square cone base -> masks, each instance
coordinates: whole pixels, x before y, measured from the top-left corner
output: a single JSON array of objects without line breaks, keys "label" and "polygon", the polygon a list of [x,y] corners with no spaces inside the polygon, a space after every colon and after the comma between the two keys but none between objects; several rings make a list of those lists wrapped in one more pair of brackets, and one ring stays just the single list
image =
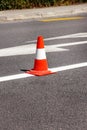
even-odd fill
[{"label": "square cone base", "polygon": [[26,71],[26,73],[31,74],[37,76],[42,76],[51,74],[55,73],[50,71],[50,70],[39,71],[31,69],[32,70]]}]

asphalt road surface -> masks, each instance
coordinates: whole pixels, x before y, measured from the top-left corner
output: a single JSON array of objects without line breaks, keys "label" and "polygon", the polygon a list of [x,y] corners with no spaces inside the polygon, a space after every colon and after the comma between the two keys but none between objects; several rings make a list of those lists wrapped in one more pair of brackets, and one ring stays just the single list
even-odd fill
[{"label": "asphalt road surface", "polygon": [[[87,13],[79,16],[69,16],[66,18],[59,19],[61,18],[40,19],[29,21],[18,21],[6,23],[0,23],[0,130],[87,130]],[[28,70],[32,68],[34,63],[35,55],[35,48],[37,37],[41,34],[44,38],[47,59],[49,66],[52,70],[57,71],[57,73],[50,75],[38,77],[39,76],[24,76],[26,75],[22,70]]]}]

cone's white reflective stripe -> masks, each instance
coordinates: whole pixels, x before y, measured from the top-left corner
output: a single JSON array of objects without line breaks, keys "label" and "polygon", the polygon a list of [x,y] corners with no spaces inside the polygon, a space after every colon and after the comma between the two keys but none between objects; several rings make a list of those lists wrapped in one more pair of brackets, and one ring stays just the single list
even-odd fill
[{"label": "cone's white reflective stripe", "polygon": [[46,55],[44,47],[43,49],[37,49],[36,52],[36,59],[41,60],[42,59],[46,59]]}]

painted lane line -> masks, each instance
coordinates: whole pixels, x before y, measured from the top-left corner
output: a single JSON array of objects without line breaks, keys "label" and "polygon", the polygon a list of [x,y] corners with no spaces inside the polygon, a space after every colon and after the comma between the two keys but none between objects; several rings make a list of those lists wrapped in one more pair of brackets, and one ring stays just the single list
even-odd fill
[{"label": "painted lane line", "polygon": [[87,67],[87,62],[85,62],[83,63],[73,64],[71,65],[64,66],[52,68],[49,69],[53,72],[56,72],[68,70],[75,69],[83,67]]},{"label": "painted lane line", "polygon": [[[12,56],[19,55],[23,55],[34,54],[36,49],[35,44],[31,44],[29,45],[25,45],[13,47],[8,48],[0,49],[0,57]],[[79,42],[64,43],[62,44],[49,45],[45,46],[46,52],[56,52],[65,51],[69,51],[69,49],[64,49],[60,47],[64,47],[71,46],[80,45],[87,44],[87,41],[81,41]]]},{"label": "painted lane line", "polygon": [[0,82],[8,81],[12,80],[25,78],[33,76],[33,75],[25,73],[21,73],[23,74],[17,74],[8,76],[0,77]]},{"label": "painted lane line", "polygon": [[61,36],[55,37],[45,38],[44,41],[48,41],[53,40],[62,39],[73,38],[86,37],[87,37],[87,33],[75,33],[77,34],[72,34]]},{"label": "painted lane line", "polygon": [[[87,67],[87,62],[85,62],[81,63],[75,64],[64,66],[52,68],[49,69],[53,72],[58,72],[67,70],[76,69],[83,67]],[[34,75],[23,73],[21,74],[12,75],[1,77],[0,78],[0,82],[3,82],[12,80],[25,78],[33,76]]]},{"label": "painted lane line", "polygon": [[[0,49],[0,57],[12,56],[19,55],[23,55],[34,54],[36,50],[36,45],[35,44],[31,44],[29,45],[25,45],[13,47],[8,48]],[[58,52],[63,51],[68,51],[68,49],[58,48],[57,47],[52,45],[45,46],[46,48],[46,52],[53,52],[60,51]]]},{"label": "painted lane line", "polygon": [[[21,55],[34,54],[35,52],[35,44],[31,44],[29,45],[24,45],[13,47],[8,48],[0,49],[0,57],[9,56]],[[55,37],[45,38],[44,41],[57,40],[58,39],[73,38],[83,37],[87,37],[87,32],[82,32],[84,33],[79,33],[66,35],[62,36]],[[62,44],[64,45],[60,44],[59,46],[59,43],[57,47],[57,45],[53,45],[52,47],[52,45],[48,45],[46,48],[47,53],[48,52],[50,52],[53,51],[51,52],[56,51],[69,51],[67,49],[57,48],[59,47],[68,46],[69,44],[74,45],[76,45],[76,42],[75,44],[71,43],[73,44],[70,43],[66,43],[68,44]],[[31,40],[33,41],[29,41],[23,42],[26,44],[38,42],[35,40]],[[78,44],[82,44],[82,42],[78,42],[77,44],[80,45]]]},{"label": "painted lane line", "polygon": [[80,45],[87,44],[87,41],[82,41],[78,42],[74,42],[62,44],[57,45],[56,47],[62,47],[73,46]]},{"label": "painted lane line", "polygon": [[52,18],[41,20],[39,21],[46,22],[59,21],[61,21],[72,20],[76,20],[83,19],[83,17],[66,17],[62,18]]},{"label": "painted lane line", "polygon": [[[47,41],[60,39],[73,38],[86,37],[87,37],[87,32],[83,32],[81,33],[70,34],[68,35],[60,36],[47,38],[44,38],[44,41]],[[31,40],[33,41],[29,41],[23,42],[26,44],[32,43],[36,43],[38,41],[36,40]]]}]

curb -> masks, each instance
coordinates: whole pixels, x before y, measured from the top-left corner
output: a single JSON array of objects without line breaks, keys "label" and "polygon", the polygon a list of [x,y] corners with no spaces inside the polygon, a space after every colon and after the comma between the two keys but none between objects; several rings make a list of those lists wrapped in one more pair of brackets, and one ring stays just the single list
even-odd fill
[{"label": "curb", "polygon": [[65,6],[51,7],[46,8],[30,9],[16,10],[0,11],[0,21],[9,21],[20,20],[24,20],[33,19],[40,18],[51,17],[55,16],[59,17],[69,15],[74,15],[83,13],[87,13],[87,3],[85,4],[73,5],[69,6]]}]

